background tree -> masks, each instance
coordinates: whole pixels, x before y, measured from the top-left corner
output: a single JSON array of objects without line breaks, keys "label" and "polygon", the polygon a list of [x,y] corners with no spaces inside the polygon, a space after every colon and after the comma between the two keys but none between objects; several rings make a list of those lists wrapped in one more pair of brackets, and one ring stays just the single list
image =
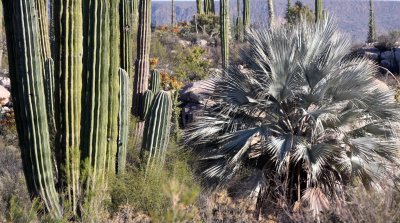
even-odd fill
[{"label": "background tree", "polygon": [[375,19],[373,5],[373,1],[371,0],[369,0],[369,20],[368,31],[368,35],[367,42],[370,43],[375,42],[376,40],[376,32]]}]

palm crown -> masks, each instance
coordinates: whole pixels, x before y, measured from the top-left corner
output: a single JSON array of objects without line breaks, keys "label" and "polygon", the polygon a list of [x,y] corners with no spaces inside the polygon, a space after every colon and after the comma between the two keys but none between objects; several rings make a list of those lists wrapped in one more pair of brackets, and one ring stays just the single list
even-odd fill
[{"label": "palm crown", "polygon": [[399,119],[399,111],[392,91],[387,88],[379,87],[374,76],[377,72],[377,67],[365,58],[349,58],[350,40],[338,32],[335,22],[332,18],[328,18],[316,24],[303,23],[292,27],[277,27],[271,30],[262,29],[250,31],[248,35],[249,48],[243,50],[242,57],[248,65],[249,69],[241,70],[231,66],[221,74],[204,82],[203,86],[209,93],[212,104],[204,109],[204,113],[186,130],[186,143],[200,153],[199,166],[206,182],[216,185],[223,185],[231,180],[243,166],[262,170],[260,183],[266,187],[266,191],[278,188],[288,204],[304,200],[308,201],[312,209],[317,212],[327,207],[330,202],[342,196],[341,191],[344,186],[358,179],[367,187],[379,183],[397,162],[398,143],[391,124]]}]

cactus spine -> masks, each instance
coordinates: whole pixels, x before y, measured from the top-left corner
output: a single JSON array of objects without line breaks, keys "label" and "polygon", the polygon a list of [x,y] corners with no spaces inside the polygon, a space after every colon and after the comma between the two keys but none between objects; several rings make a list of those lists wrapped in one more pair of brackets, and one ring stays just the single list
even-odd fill
[{"label": "cactus spine", "polygon": [[151,71],[150,84],[150,90],[155,94],[157,94],[161,89],[161,78],[160,73],[159,71],[154,69],[154,70]]},{"label": "cactus spine", "polygon": [[370,43],[375,42],[376,40],[376,35],[375,18],[374,13],[373,4],[372,0],[369,0],[369,20],[368,35],[367,42]]},{"label": "cactus spine", "polygon": [[274,9],[274,5],[273,0],[268,0],[268,13],[269,19],[268,23],[270,28],[272,27],[275,19]]},{"label": "cactus spine", "polygon": [[197,14],[204,14],[203,1],[204,0],[196,0],[197,10]]},{"label": "cactus spine", "polygon": [[170,122],[172,109],[172,104],[170,96],[166,91],[160,91],[155,97],[147,116],[146,121],[143,137],[142,152],[141,150],[142,158],[146,153],[147,157],[147,167],[151,167],[155,164],[163,164],[165,160],[165,155],[166,149],[168,145],[169,139]]},{"label": "cactus spine", "polygon": [[[151,20],[151,0],[140,0],[139,5],[139,26],[137,40],[138,44],[137,51],[137,58],[135,63],[135,67],[134,88],[133,97],[132,112],[134,116],[139,117],[142,113],[142,106],[141,108],[144,93],[148,88],[149,64],[149,60],[151,32],[150,28]],[[140,136],[143,131],[143,123],[138,123],[135,132],[136,138],[141,137]]]},{"label": "cactus spine", "polygon": [[221,45],[222,65],[224,69],[228,67],[229,65],[229,0],[220,0],[220,27]]},{"label": "cactus spine", "polygon": [[39,22],[34,0],[14,0],[12,1],[3,1],[4,8],[7,40],[12,87],[12,92],[15,105],[14,107],[24,170],[29,192],[33,196],[40,197],[45,207],[53,217],[61,217],[62,211],[54,182],[53,167],[51,156],[50,140],[47,116],[44,86],[44,58],[42,54]]},{"label": "cactus spine", "polygon": [[243,0],[243,26],[245,33],[246,31],[250,26],[250,0]]},{"label": "cactus spine", "polygon": [[125,172],[127,149],[129,130],[129,77],[128,73],[124,70],[120,68],[118,72],[119,76],[119,99],[118,122],[118,140],[117,163],[117,174],[121,174]]},{"label": "cactus spine", "polygon": [[323,13],[322,0],[315,0],[315,22],[321,21],[323,17]]}]

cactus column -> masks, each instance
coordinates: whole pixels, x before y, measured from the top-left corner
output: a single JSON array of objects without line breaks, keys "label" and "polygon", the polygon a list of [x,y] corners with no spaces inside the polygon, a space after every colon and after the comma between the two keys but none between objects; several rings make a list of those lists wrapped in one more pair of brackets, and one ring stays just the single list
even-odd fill
[{"label": "cactus column", "polygon": [[246,31],[250,26],[250,0],[243,0],[243,23],[244,31]]},{"label": "cactus column", "polygon": [[196,0],[197,12],[197,14],[204,14],[203,1],[204,0]]},{"label": "cactus column", "polygon": [[322,4],[322,0],[315,0],[315,22],[321,21],[323,17],[323,12],[322,7],[323,9]]},{"label": "cactus column", "polygon": [[[150,69],[149,64],[150,43],[151,39],[151,0],[139,0],[139,25],[137,39],[138,46],[137,47],[137,58],[135,62],[135,72],[133,92],[132,112],[135,117],[139,117],[142,113],[142,104],[143,96],[144,92],[148,89],[148,78]],[[136,126],[135,135],[137,141],[141,137],[143,130],[143,122],[139,122]]]},{"label": "cactus column", "polygon": [[54,184],[53,165],[51,155],[49,130],[48,126],[44,85],[44,63],[41,48],[41,40],[38,17],[34,0],[14,0],[12,1],[3,1],[9,60],[12,91],[19,141],[23,162],[24,171],[29,191],[33,197],[39,197],[43,203],[45,207],[53,217],[60,217],[62,212],[57,191]]},{"label": "cactus column", "polygon": [[368,35],[367,42],[370,43],[375,42],[376,40],[376,34],[375,19],[373,7],[373,3],[372,0],[369,0],[369,20]]},{"label": "cactus column", "polygon": [[268,10],[269,22],[268,20],[269,28],[271,28],[272,27],[275,19],[274,9],[274,5],[273,0],[268,0]]},{"label": "cactus column", "polygon": [[118,142],[117,161],[116,166],[118,174],[124,173],[126,164],[127,146],[129,131],[129,76],[127,72],[123,69],[119,69],[119,102],[118,125]]},{"label": "cactus column", "polygon": [[222,65],[224,69],[228,67],[229,65],[229,32],[230,34],[229,27],[229,0],[220,0],[220,29],[221,45]]}]

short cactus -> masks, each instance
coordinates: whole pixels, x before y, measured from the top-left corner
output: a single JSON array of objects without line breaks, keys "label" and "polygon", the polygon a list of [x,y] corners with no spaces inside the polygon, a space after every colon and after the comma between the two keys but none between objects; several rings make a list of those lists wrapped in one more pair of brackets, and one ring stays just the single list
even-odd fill
[{"label": "short cactus", "polygon": [[129,77],[128,73],[124,70],[120,68],[118,73],[119,75],[119,99],[118,122],[118,141],[117,160],[117,164],[116,168],[118,174],[124,173],[126,164],[126,159],[128,142],[129,128],[129,88]]},{"label": "short cactus", "polygon": [[146,120],[146,117],[149,111],[152,104],[154,97],[154,95],[153,91],[149,90],[146,90],[144,93],[143,97],[142,106],[142,113],[140,117],[142,121]]},{"label": "short cactus", "polygon": [[161,89],[161,79],[160,72],[157,70],[152,70],[151,73],[150,80],[150,84],[149,89],[155,94],[157,94]]},{"label": "short cactus", "polygon": [[153,164],[158,164],[162,165],[165,160],[166,149],[168,145],[170,132],[171,121],[172,107],[172,103],[170,95],[164,91],[160,91],[155,97],[152,104],[148,114],[146,118],[141,154],[142,158],[147,157],[147,167],[155,166]]}]

